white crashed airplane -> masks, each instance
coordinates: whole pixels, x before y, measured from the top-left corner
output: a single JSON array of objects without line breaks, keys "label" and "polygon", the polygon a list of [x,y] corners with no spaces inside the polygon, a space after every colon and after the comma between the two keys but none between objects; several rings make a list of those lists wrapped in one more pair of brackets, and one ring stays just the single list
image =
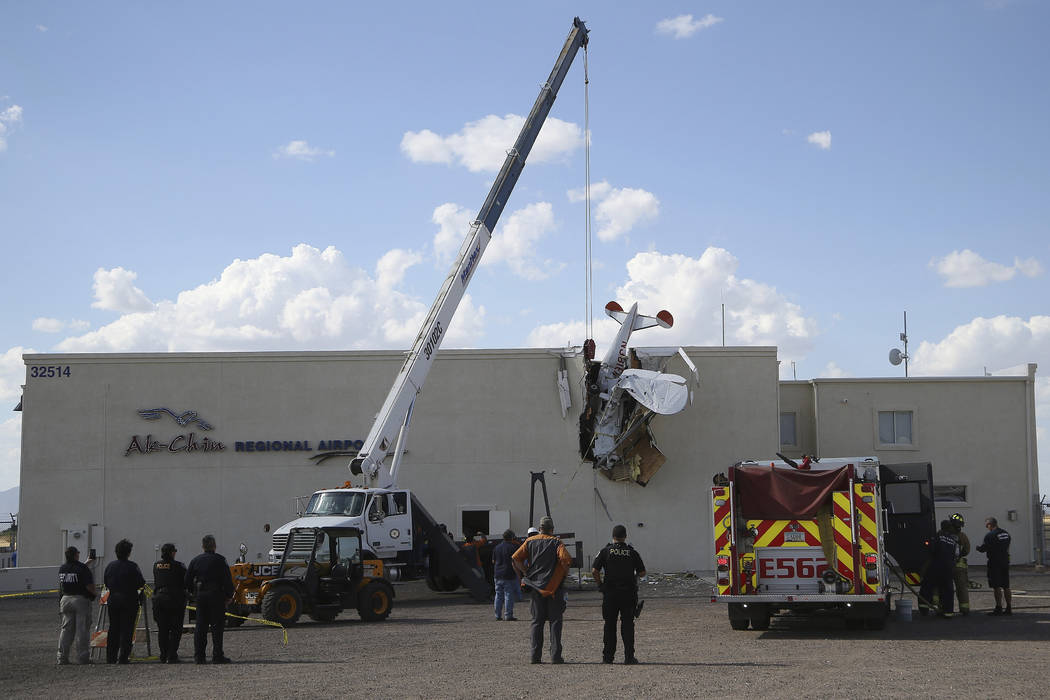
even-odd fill
[{"label": "white crashed airplane", "polygon": [[[654,317],[639,314],[636,302],[626,313],[616,301],[606,304],[606,313],[621,324],[621,328],[597,370],[581,421],[582,436],[586,442],[583,455],[592,459],[598,468],[608,471],[621,466],[615,478],[619,480],[630,480],[644,485],[664,460],[654,444],[647,426],[655,414],[671,415],[681,411],[691,397],[686,378],[649,369],[631,368],[628,341],[633,331],[656,326],[671,328],[674,317],[664,309]],[[696,369],[680,348],[678,352],[696,377]]]}]

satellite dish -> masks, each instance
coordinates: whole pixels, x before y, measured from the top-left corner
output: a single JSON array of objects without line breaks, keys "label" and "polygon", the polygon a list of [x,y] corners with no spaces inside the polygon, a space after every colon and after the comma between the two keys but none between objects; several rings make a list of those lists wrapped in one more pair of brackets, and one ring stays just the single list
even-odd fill
[{"label": "satellite dish", "polygon": [[903,356],[900,350],[896,348],[892,348],[889,353],[889,360],[891,364],[896,366],[901,364]]}]

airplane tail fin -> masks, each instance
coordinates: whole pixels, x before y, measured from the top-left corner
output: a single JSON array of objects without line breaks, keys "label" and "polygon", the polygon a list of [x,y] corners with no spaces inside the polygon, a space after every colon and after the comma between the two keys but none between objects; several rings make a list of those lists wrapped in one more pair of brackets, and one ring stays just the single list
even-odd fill
[{"label": "airplane tail fin", "polygon": [[[658,325],[664,328],[669,328],[673,326],[673,317],[667,310],[661,310],[655,317],[642,315],[640,314],[636,315],[632,330],[638,330]],[[628,315],[616,301],[611,301],[605,306],[606,314],[621,324],[623,324]]]}]

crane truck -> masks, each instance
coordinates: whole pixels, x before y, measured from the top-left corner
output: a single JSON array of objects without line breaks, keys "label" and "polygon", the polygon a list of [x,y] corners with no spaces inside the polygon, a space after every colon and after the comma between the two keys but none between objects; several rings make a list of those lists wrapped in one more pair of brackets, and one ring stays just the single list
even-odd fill
[{"label": "crane truck", "polygon": [[737,462],[726,474],[717,475],[711,492],[715,559],[715,592],[710,601],[727,603],[730,626],[736,630],[768,630],[772,615],[785,610],[798,614],[818,611],[843,617],[848,628],[880,629],[885,624],[889,608],[891,564],[908,583],[917,582],[926,559],[926,544],[936,531],[931,465],[927,463],[885,465],[875,457],[804,459],[801,463],[780,455],[779,460]]},{"label": "crane truck", "polygon": [[[231,612],[245,613],[259,611],[286,623],[299,619],[299,606],[311,596],[288,592],[311,581],[331,578],[333,551],[317,544],[327,530],[341,533],[349,529],[360,533],[362,551],[357,557],[371,572],[382,571],[387,581],[424,577],[433,589],[451,590],[463,583],[479,601],[489,598],[489,586],[480,567],[464,557],[447,532],[408,489],[397,488],[397,476],[415,402],[466,289],[478,267],[490,239],[577,52],[588,44],[588,29],[577,16],[550,73],[467,235],[457,256],[361,448],[349,464],[350,473],[363,477],[366,487],[352,487],[349,481],[340,487],[315,491],[301,517],[274,530],[269,565],[241,565],[240,581]],[[382,595],[357,605],[373,619],[385,618]],[[343,592],[327,598],[320,619],[331,617],[334,607],[354,597]],[[353,590],[374,590],[369,576],[355,575]],[[298,575],[285,575],[295,561],[311,563]]]}]

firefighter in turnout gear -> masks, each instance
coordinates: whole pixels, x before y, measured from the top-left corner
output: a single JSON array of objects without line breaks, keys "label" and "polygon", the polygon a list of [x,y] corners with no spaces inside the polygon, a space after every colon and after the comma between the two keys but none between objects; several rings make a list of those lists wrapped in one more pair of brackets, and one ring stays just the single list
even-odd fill
[{"label": "firefighter in turnout gear", "polygon": [[970,613],[968,568],[967,557],[970,551],[970,541],[963,531],[965,523],[963,516],[959,513],[954,513],[948,518],[958,540],[959,548],[959,558],[953,570],[953,576],[955,591],[959,606],[959,612],[964,616]]},{"label": "firefighter in turnout gear", "polygon": [[613,663],[616,647],[616,624],[619,617],[626,664],[637,664],[634,645],[634,625],[638,603],[638,578],[646,575],[645,566],[640,556],[626,540],[627,531],[624,525],[616,525],[612,531],[613,542],[606,545],[599,553],[593,563],[592,574],[603,596],[602,611],[604,621],[603,650],[603,663]]},{"label": "firefighter in turnout gear", "polygon": [[939,616],[947,617],[953,612],[954,594],[953,571],[959,556],[959,544],[950,521],[943,520],[940,529],[929,543],[930,558],[923,578],[919,596],[920,614],[925,616],[936,609],[934,605],[935,593],[939,596],[940,609]]}]

